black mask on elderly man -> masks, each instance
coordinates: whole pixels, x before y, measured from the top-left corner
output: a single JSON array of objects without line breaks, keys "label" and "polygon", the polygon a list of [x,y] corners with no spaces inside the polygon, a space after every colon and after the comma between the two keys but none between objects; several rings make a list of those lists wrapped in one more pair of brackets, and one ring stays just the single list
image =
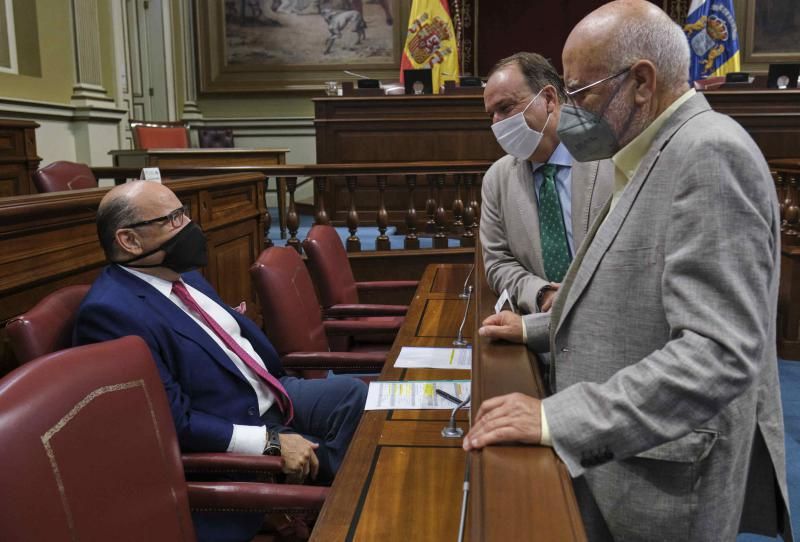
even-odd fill
[{"label": "black mask on elderly man", "polygon": [[[180,274],[207,265],[208,259],[207,242],[202,230],[195,222],[189,222],[182,230],[159,246],[130,260],[114,262],[123,265],[136,268],[145,268],[166,267]],[[165,252],[163,262],[154,264],[133,264],[133,262],[147,257],[161,250]]]}]

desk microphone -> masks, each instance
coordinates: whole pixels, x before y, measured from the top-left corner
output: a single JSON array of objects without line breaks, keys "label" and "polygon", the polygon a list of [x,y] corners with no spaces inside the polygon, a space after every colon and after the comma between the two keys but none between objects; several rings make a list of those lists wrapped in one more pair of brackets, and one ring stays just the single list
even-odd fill
[{"label": "desk microphone", "polygon": [[457,411],[462,408],[468,403],[470,402],[471,396],[471,392],[459,403],[453,408],[449,420],[448,425],[443,428],[441,432],[442,436],[446,438],[459,438],[463,436],[463,430],[457,426],[455,418]]},{"label": "desk microphone", "polygon": [[462,504],[458,537],[458,542],[462,542],[463,538],[466,519],[468,497],[470,482],[470,454],[468,453],[466,457],[465,470],[463,486]]},{"label": "desk microphone", "polygon": [[471,296],[473,290],[473,286],[469,285],[467,290],[466,305],[463,318],[458,331],[457,338],[451,343],[455,346],[465,346],[469,344],[463,337],[463,330],[467,317],[469,309]]},{"label": "desk microphone", "polygon": [[466,299],[470,296],[469,295],[467,291],[467,287],[475,267],[474,263],[471,267],[469,272],[464,282],[463,288],[462,289],[462,293],[460,293],[458,297],[461,299]]},{"label": "desk microphone", "polygon": [[343,70],[344,73],[351,76],[363,79],[371,79],[373,78],[360,74],[347,70]]}]

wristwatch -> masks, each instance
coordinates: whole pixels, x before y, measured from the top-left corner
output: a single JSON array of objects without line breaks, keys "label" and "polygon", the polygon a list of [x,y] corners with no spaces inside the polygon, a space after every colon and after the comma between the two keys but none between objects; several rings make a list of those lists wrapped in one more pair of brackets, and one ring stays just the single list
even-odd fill
[{"label": "wristwatch", "polygon": [[263,455],[272,456],[281,456],[281,445],[278,432],[267,429],[267,442],[265,447],[263,451]]}]

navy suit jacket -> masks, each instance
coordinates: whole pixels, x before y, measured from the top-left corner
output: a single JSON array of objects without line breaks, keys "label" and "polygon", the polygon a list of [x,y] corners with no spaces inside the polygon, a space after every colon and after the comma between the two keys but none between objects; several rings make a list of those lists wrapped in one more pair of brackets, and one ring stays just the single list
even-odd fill
[{"label": "navy suit jacket", "polygon": [[[93,343],[129,335],[138,335],[147,342],[157,366],[168,397],[181,449],[185,451],[225,452],[232,436],[232,424],[262,426],[255,392],[239,370],[213,339],[176,305],[144,281],[115,265],[105,267],[79,308],[74,337],[75,344]],[[271,374],[277,378],[285,375],[275,350],[261,330],[248,318],[229,308],[197,271],[182,275],[183,280],[227,309],[241,327],[242,335],[249,340]]]}]

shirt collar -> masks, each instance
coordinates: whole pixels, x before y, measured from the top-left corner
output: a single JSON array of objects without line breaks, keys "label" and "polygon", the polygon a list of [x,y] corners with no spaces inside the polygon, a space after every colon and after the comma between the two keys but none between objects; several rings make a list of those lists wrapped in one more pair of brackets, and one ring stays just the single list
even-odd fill
[{"label": "shirt collar", "polygon": [[635,138],[613,156],[612,160],[618,170],[624,175],[626,182],[632,178],[660,129],[681,105],[696,94],[695,89],[691,88],[677,99],[664,111],[643,131]]},{"label": "shirt collar", "polygon": [[[559,144],[548,159],[546,163],[562,166],[571,167],[573,163],[573,158],[565,146],[560,142]],[[532,166],[532,171],[535,171],[545,164],[545,163],[531,162]]]},{"label": "shirt collar", "polygon": [[164,279],[150,275],[128,267],[118,265],[118,267],[139,278],[150,285],[166,297],[170,296],[172,289],[172,283]]}]

